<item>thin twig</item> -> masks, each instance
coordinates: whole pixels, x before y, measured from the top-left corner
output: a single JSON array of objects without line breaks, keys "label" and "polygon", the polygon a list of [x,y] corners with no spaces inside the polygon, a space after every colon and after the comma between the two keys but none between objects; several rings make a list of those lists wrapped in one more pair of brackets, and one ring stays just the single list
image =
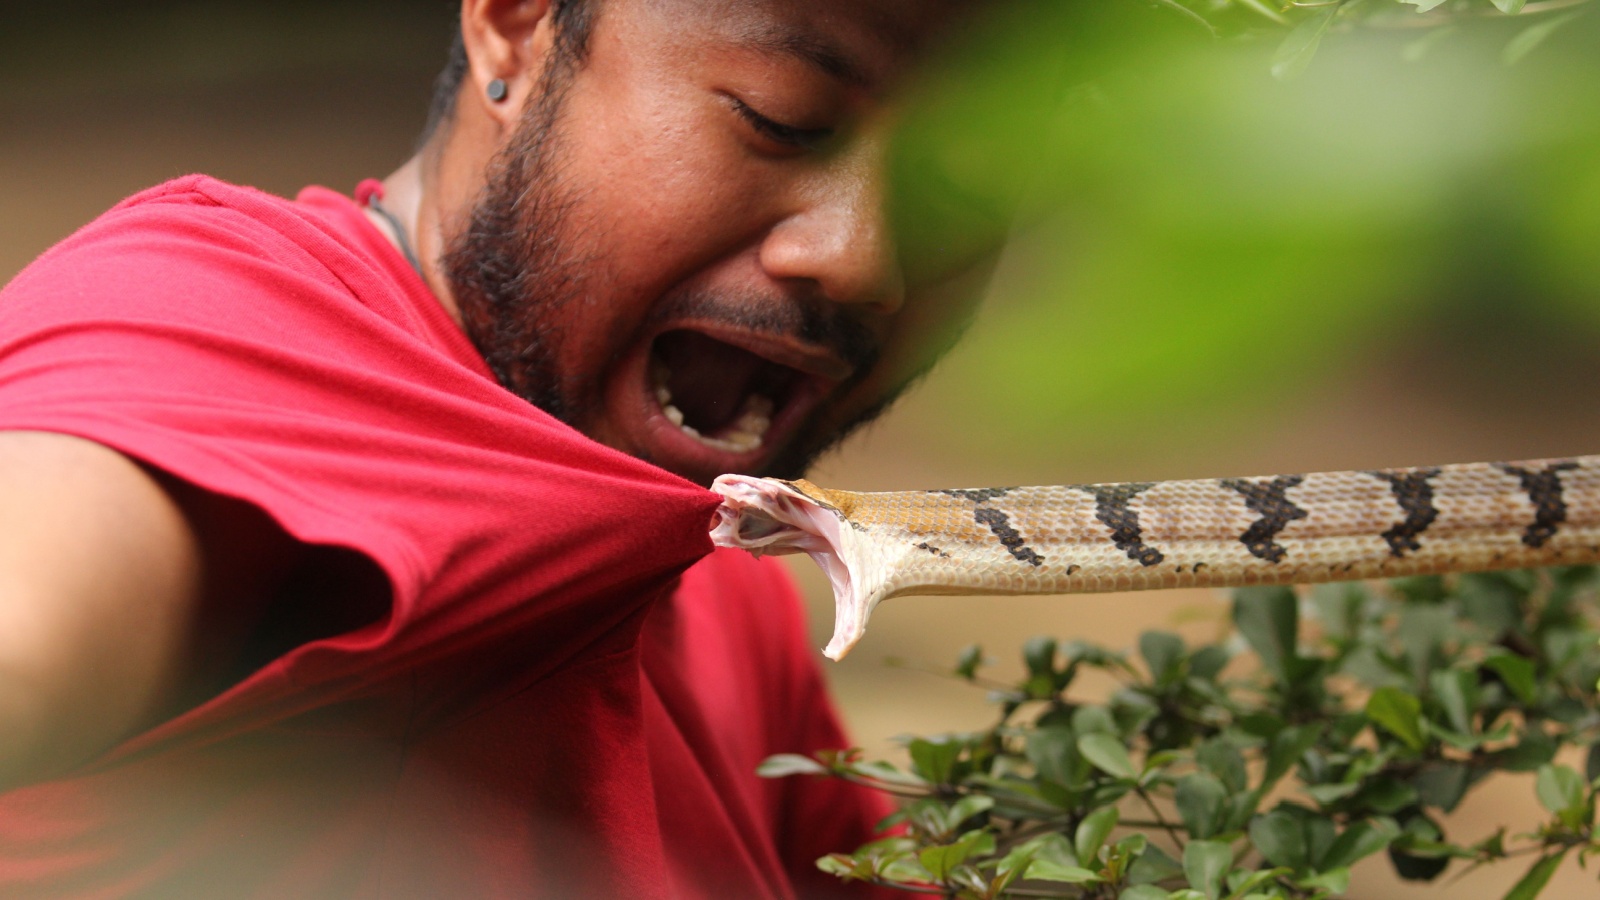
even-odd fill
[{"label": "thin twig", "polygon": [[[869,884],[915,893],[937,895],[949,895],[953,893],[945,888],[888,881],[880,878],[864,879]],[[1067,898],[1075,896],[1084,896],[1080,893],[1072,894],[1012,887],[1006,890],[1006,896],[1041,898]]]},{"label": "thin twig", "polygon": [[834,771],[832,775],[848,782],[881,791],[895,796],[913,799],[922,799],[933,795],[932,791],[861,776],[846,772]]},{"label": "thin twig", "polygon": [[[1494,9],[1454,11],[1447,13],[1430,12],[1385,19],[1382,23],[1375,23],[1369,26],[1388,29],[1411,29],[1437,27],[1452,21],[1463,19],[1509,18],[1514,17]],[[1543,2],[1528,2],[1514,18],[1535,16],[1568,9],[1592,2],[1592,0],[1543,0]]]},{"label": "thin twig", "polygon": [[1204,28],[1215,39],[1218,35],[1216,28],[1202,16],[1194,11],[1173,0],[1156,0],[1156,2],[1190,19]]},{"label": "thin twig", "polygon": [[1180,851],[1185,850],[1185,844],[1176,827],[1167,821],[1162,813],[1153,800],[1143,787],[1136,787],[1135,792],[1144,802],[1155,817],[1156,823],[1168,833]]}]

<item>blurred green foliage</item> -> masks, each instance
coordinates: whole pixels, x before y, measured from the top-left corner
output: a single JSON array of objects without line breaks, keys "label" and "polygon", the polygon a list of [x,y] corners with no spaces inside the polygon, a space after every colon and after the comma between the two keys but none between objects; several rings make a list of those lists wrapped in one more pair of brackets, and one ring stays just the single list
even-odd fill
[{"label": "blurred green foliage", "polygon": [[984,363],[964,372],[959,399],[1037,439],[1086,425],[1130,431],[1182,415],[1215,416],[1220,402],[1245,411],[1290,399],[1310,378],[1442,324],[1483,322],[1509,342],[1518,329],[1583,344],[1600,332],[1600,268],[1591,249],[1600,226],[1600,17],[1586,0],[1522,4],[1506,0],[1353,0],[1289,5],[1241,0],[1078,5],[1034,0],[1010,5],[927,80],[906,118],[892,170],[895,223],[914,271],[958,265],[1012,237],[998,295],[968,351]]}]

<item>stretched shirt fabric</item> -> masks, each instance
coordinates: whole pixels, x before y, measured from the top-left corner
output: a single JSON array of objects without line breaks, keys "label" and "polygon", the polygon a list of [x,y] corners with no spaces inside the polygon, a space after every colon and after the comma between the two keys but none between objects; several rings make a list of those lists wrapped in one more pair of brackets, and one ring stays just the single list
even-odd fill
[{"label": "stretched shirt fabric", "polygon": [[717,497],[664,471],[594,443],[503,390],[428,289],[348,198],[312,187],[294,202],[192,176],[133,197],[42,256],[0,293],[0,429],[45,430],[92,439],[198,488],[255,505],[300,543],[355,551],[388,580],[387,608],[369,625],[291,646],[215,695],[61,779],[0,795],[0,897],[790,897],[834,890],[812,860],[865,839],[880,802],[836,781],[758,780],[753,770],[765,755],[844,745],[818,677],[793,589],[780,571],[737,554],[712,553],[705,531]]}]

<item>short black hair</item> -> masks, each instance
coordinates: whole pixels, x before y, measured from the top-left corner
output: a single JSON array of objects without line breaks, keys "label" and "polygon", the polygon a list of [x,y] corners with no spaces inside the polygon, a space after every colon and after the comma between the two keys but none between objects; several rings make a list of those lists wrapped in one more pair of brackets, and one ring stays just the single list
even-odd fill
[{"label": "short black hair", "polygon": [[[586,57],[589,40],[597,15],[600,0],[553,0],[551,13],[556,35],[555,52],[569,64],[580,64]],[[468,61],[460,28],[458,23],[445,67],[436,78],[428,114],[421,141],[426,143],[442,125],[453,117],[456,99],[468,67]]]}]

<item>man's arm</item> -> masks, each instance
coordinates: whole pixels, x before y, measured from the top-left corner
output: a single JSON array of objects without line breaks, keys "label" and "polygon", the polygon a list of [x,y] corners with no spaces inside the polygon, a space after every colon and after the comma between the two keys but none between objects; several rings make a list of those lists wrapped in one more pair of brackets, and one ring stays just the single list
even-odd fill
[{"label": "man's arm", "polygon": [[149,721],[178,687],[201,597],[203,569],[200,539],[177,501],[147,470],[105,446],[69,436],[28,432],[0,432],[0,791],[56,774],[107,749]]}]

